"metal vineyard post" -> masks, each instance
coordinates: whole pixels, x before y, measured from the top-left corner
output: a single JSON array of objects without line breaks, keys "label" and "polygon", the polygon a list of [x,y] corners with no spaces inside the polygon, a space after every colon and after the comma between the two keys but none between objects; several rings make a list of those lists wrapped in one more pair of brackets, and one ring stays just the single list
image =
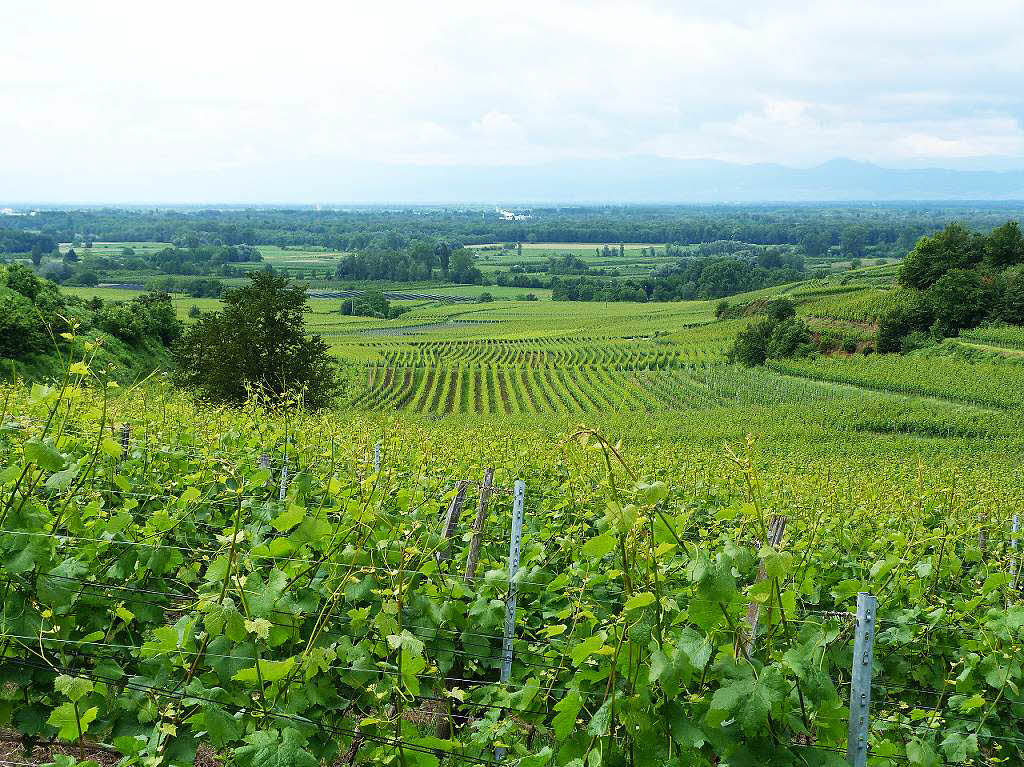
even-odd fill
[{"label": "metal vineyard post", "polygon": [[867,762],[868,746],[869,715],[871,694],[871,682],[877,599],[869,593],[860,592],[857,598],[857,606],[855,636],[850,689],[850,704],[847,753],[847,763],[853,767],[865,767]]}]

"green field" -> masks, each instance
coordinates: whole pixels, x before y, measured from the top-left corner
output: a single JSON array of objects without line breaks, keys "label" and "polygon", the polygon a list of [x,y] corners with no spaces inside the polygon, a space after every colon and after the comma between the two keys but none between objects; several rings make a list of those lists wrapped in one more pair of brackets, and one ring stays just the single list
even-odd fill
[{"label": "green field", "polygon": [[486,275],[502,269],[507,271],[513,265],[524,266],[528,272],[540,271],[536,267],[546,265],[549,259],[556,259],[571,255],[580,259],[593,269],[613,269],[621,276],[645,276],[658,267],[675,263],[679,258],[666,255],[664,245],[644,244],[622,244],[623,252],[620,256],[618,243],[609,243],[608,247],[613,251],[610,255],[603,255],[604,246],[591,243],[522,243],[522,255],[514,248],[505,248],[500,244],[470,246],[476,255],[476,264]]}]

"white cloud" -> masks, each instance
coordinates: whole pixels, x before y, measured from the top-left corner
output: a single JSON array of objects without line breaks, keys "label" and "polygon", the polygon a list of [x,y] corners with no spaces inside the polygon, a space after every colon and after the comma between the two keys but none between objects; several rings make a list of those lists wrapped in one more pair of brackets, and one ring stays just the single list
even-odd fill
[{"label": "white cloud", "polygon": [[205,174],[247,170],[246,178],[300,197],[303,180],[284,171],[293,164],[342,170],[353,163],[526,164],[569,158],[612,158],[636,154],[809,164],[840,156],[894,163],[923,159],[1023,156],[1024,0],[983,0],[969,5],[945,0],[739,3],[657,1],[631,2],[523,0],[512,6],[453,0],[440,4],[406,2],[266,4],[186,1],[167,6],[116,1],[77,5],[41,0],[8,11],[0,31],[0,94],[8,108],[0,113],[0,199],[60,198],[151,190],[157,178],[178,199],[200,197],[188,185]]}]

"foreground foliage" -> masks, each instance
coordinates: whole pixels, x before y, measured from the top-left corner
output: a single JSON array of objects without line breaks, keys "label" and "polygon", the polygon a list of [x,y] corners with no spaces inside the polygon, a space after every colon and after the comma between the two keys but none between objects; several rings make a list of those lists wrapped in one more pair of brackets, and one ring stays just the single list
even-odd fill
[{"label": "foreground foliage", "polygon": [[[867,454],[857,436],[813,439],[797,425],[777,456],[751,441],[672,451],[682,437],[638,429],[622,448],[583,428],[552,439],[549,429],[385,421],[348,414],[338,417],[199,409],[152,387],[113,399],[114,389],[82,390],[76,372],[65,387],[7,390],[0,439],[0,572],[3,582],[1,721],[27,737],[110,744],[128,764],[189,764],[202,742],[236,765],[311,765],[339,760],[386,764],[490,763],[497,747],[524,765],[840,764],[845,743],[853,600],[866,589],[880,597],[872,752],[917,764],[1019,762],[1023,610],[1013,584],[1007,517],[1021,491],[1008,430],[974,471],[958,459],[963,450],[984,451],[993,440],[934,442],[928,468],[911,459],[914,443],[876,438]],[[494,495],[474,577],[462,572],[478,491],[472,485],[454,538],[443,538],[443,518],[459,479],[479,479],[483,462],[495,461],[499,488],[526,479],[527,508],[511,679],[498,683],[505,610],[510,496]],[[781,547],[761,546],[773,515],[789,517]],[[713,412],[693,433],[722,436],[729,420]],[[383,468],[377,473],[368,457],[374,442],[383,442]],[[759,604],[759,631],[752,638],[748,610]],[[126,451],[117,436],[124,422],[132,426]],[[280,466],[290,467],[282,499]]]}]

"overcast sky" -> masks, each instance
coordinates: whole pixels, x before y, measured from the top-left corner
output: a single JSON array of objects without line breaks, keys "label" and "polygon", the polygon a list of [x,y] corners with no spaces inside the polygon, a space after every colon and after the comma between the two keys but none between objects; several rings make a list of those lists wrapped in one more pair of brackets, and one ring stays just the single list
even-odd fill
[{"label": "overcast sky", "polygon": [[622,158],[637,155],[810,165],[841,156],[891,166],[1024,168],[1024,0],[869,0],[830,2],[552,2],[302,2],[57,2],[8,0],[0,29],[0,200],[209,200],[200,184],[215,177],[219,197],[303,200],[302,187],[365,165],[524,165],[570,159]]}]

